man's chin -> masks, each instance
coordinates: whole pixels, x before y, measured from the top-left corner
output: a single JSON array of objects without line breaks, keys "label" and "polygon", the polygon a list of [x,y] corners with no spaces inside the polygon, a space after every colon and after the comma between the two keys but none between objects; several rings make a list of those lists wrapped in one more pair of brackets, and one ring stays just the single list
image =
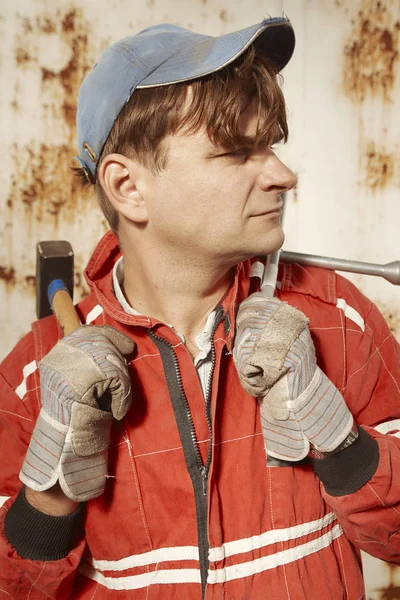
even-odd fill
[{"label": "man's chin", "polygon": [[271,232],[266,234],[265,239],[260,241],[260,250],[253,254],[253,256],[260,255],[260,256],[272,254],[274,252],[282,248],[285,240],[285,235],[281,227],[275,229]]},{"label": "man's chin", "polygon": [[256,236],[246,244],[236,246],[236,252],[225,254],[224,258],[227,259],[231,266],[253,258],[266,256],[280,249],[283,245],[285,238],[283,230],[279,227],[270,232],[267,232],[264,237]]}]

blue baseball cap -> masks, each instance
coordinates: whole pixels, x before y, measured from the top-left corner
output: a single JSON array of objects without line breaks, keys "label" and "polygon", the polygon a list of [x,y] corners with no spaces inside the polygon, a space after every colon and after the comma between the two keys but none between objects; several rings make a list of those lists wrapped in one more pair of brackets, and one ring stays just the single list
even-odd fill
[{"label": "blue baseball cap", "polygon": [[259,24],[219,37],[206,36],[172,24],[162,24],[150,27],[133,36],[127,37],[115,43],[105,50],[99,61],[85,77],[80,90],[77,112],[77,133],[79,154],[76,158],[91,183],[95,182],[98,159],[115,121],[124,106],[136,89],[155,87],[193,80],[208,75],[221,69],[239,57],[254,42],[257,51],[263,53],[276,67],[279,72],[289,61],[293,53],[295,42],[294,30],[286,17],[265,19]]}]

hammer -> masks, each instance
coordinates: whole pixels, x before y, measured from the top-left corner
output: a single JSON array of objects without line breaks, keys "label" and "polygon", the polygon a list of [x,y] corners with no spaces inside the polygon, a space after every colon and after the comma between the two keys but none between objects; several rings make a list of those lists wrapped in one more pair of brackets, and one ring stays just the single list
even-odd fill
[{"label": "hammer", "polygon": [[[54,313],[63,332],[64,337],[79,327],[81,323],[73,303],[73,289],[74,255],[71,244],[67,241],[42,241],[37,244],[36,263],[36,309],[38,320]],[[112,398],[108,389],[102,396],[96,399],[100,410],[110,411]]]},{"label": "hammer", "polygon": [[42,241],[37,244],[36,261],[36,311],[38,319],[48,316],[53,312],[56,316],[64,335],[66,335],[79,327],[81,323],[73,304],[73,285],[74,255],[71,245],[68,241]]}]

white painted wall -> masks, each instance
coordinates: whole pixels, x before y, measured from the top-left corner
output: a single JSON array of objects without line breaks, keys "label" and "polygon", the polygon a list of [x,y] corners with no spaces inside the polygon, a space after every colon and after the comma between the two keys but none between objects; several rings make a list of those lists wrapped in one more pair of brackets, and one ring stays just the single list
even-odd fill
[{"label": "white painted wall", "polygon": [[[290,194],[286,219],[286,249],[384,263],[399,259],[400,185],[400,83],[399,62],[393,53],[399,49],[400,0],[269,0],[267,4],[258,0],[235,1],[219,0],[123,0],[18,0],[0,4],[0,127],[2,142],[0,205],[0,296],[1,356],[5,355],[35,319],[34,292],[35,244],[43,239],[68,239],[75,249],[77,299],[86,292],[82,277],[83,265],[106,226],[93,198],[74,184],[69,169],[74,152],[74,108],[81,78],[105,46],[119,38],[161,21],[170,21],[214,36],[258,22],[268,14],[275,16],[285,11],[293,22],[297,36],[297,48],[294,57],[284,73],[284,88],[289,108],[291,137],[288,146],[278,151],[299,176],[298,190]],[[400,339],[399,299],[400,288],[373,277],[351,276],[358,286],[379,305],[396,335]],[[398,584],[399,572],[367,562],[368,599],[400,598],[393,589]]]}]

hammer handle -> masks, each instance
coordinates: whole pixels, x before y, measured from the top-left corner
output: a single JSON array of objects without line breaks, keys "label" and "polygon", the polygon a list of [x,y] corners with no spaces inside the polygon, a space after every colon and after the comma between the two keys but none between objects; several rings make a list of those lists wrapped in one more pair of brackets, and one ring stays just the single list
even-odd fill
[{"label": "hammer handle", "polygon": [[61,289],[54,293],[52,300],[52,308],[54,313],[63,332],[64,337],[70,333],[81,325],[81,323],[70,296],[66,290]]}]

